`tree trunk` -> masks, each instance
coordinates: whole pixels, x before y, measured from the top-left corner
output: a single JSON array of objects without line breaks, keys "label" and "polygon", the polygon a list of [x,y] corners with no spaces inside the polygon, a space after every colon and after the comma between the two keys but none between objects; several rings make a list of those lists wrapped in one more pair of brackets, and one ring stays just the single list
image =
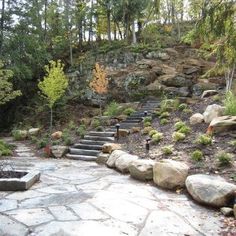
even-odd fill
[{"label": "tree trunk", "polygon": [[111,42],[111,18],[110,9],[108,9],[107,12],[107,25],[108,23],[107,27],[108,41]]},{"label": "tree trunk", "polygon": [[89,31],[89,35],[88,42],[90,43],[92,40],[93,26],[93,8],[94,4],[93,6],[93,0],[91,1],[91,5],[90,16]]},{"label": "tree trunk", "polygon": [[137,44],[137,41],[135,29],[135,21],[133,21],[132,24],[132,40],[133,38],[132,42],[133,44]]},{"label": "tree trunk", "polygon": [[46,43],[47,37],[47,12],[48,0],[45,0],[44,9],[44,39]]},{"label": "tree trunk", "polygon": [[5,12],[5,0],[2,0],[2,9],[1,14],[0,29],[0,57],[2,54],[3,43],[4,37],[4,28]]},{"label": "tree trunk", "polygon": [[229,68],[227,72],[225,73],[226,87],[226,92],[229,92],[232,88],[232,84],[234,76],[235,68],[235,63],[231,69]]},{"label": "tree trunk", "polygon": [[52,139],[51,138],[52,133],[53,119],[53,110],[51,106],[50,109],[50,120],[49,135],[49,145],[51,146]]}]

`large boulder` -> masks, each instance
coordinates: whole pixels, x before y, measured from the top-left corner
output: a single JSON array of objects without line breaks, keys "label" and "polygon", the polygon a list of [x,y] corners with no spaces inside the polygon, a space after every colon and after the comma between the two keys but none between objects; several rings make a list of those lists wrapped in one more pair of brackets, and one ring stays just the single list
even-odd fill
[{"label": "large boulder", "polygon": [[184,187],[186,178],[187,178],[189,169],[188,165],[182,162],[167,159],[155,163],[154,167],[153,168],[153,177],[154,183],[163,188],[168,189],[175,189],[178,187]]},{"label": "large boulder", "polygon": [[162,83],[165,85],[171,87],[188,87],[192,85],[192,83],[191,79],[187,79],[182,75],[176,75],[178,76],[170,77],[172,76],[168,77],[165,78],[165,80],[163,76]]},{"label": "large boulder", "polygon": [[60,145],[56,145],[51,147],[51,151],[52,155],[56,158],[61,158],[68,152],[68,148],[69,147]]},{"label": "large boulder", "polygon": [[61,138],[63,133],[61,132],[63,131],[57,131],[51,134],[52,139],[60,139]]},{"label": "large boulder", "polygon": [[129,169],[130,174],[133,178],[145,181],[146,180],[152,180],[153,178],[153,171],[154,161],[152,160],[135,160],[130,164]]},{"label": "large boulder", "polygon": [[207,107],[204,113],[203,112],[204,120],[207,123],[209,123],[215,118],[223,115],[224,111],[224,107],[221,106],[216,104],[214,104],[207,106]]},{"label": "large boulder", "polygon": [[129,167],[132,162],[138,159],[138,156],[133,155],[126,153],[122,155],[117,159],[116,159],[115,163],[115,167],[121,172],[124,173],[128,173],[129,171]]},{"label": "large boulder", "polygon": [[236,116],[219,116],[221,117],[214,118],[211,122],[208,129],[209,130],[212,132],[217,133],[228,131],[235,130],[236,128]]},{"label": "large boulder", "polygon": [[110,154],[104,153],[99,153],[99,155],[97,157],[96,162],[99,164],[106,164],[107,160],[108,161]]},{"label": "large boulder", "polygon": [[190,118],[190,124],[193,125],[201,123],[204,121],[204,116],[203,115],[199,113],[197,113],[193,114]]},{"label": "large boulder", "polygon": [[179,87],[181,88],[173,87],[163,87],[163,91],[168,94],[174,96],[186,97],[190,96],[191,93],[189,88],[187,87]]},{"label": "large boulder", "polygon": [[195,174],[197,175],[192,175],[187,177],[186,182],[186,186],[189,193],[193,198],[195,200],[200,203],[215,207],[220,207],[227,206],[232,202],[234,198],[234,194],[236,190],[236,185],[227,182],[222,178],[219,176],[212,176],[200,174]]},{"label": "large boulder", "polygon": [[115,163],[118,158],[124,154],[125,154],[127,153],[121,150],[116,150],[114,151],[113,151],[111,155],[109,157],[106,163],[107,166],[113,168],[115,167]]},{"label": "large boulder", "polygon": [[32,128],[28,130],[28,134],[31,136],[35,136],[39,134],[40,128]]},{"label": "large boulder", "polygon": [[202,93],[201,98],[204,98],[216,95],[219,93],[217,90],[206,90]]},{"label": "large boulder", "polygon": [[121,149],[121,145],[116,143],[105,143],[102,147],[102,152],[105,153],[111,153],[115,150]]},{"label": "large boulder", "polygon": [[219,87],[220,86],[214,83],[212,83],[207,80],[202,80],[202,79],[192,87],[192,89],[193,95],[197,96],[201,96],[204,91],[207,90],[217,90]]}]

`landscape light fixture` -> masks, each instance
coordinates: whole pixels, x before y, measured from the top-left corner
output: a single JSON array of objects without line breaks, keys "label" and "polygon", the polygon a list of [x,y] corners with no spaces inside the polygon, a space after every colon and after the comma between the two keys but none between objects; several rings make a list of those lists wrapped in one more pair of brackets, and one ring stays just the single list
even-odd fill
[{"label": "landscape light fixture", "polygon": [[118,141],[119,139],[119,132],[120,124],[118,123],[115,125],[116,129],[116,137]]},{"label": "landscape light fixture", "polygon": [[149,138],[148,138],[146,140],[146,145],[145,146],[147,154],[148,153],[150,149],[150,143],[151,139]]},{"label": "landscape light fixture", "polygon": [[148,113],[147,111],[144,111],[144,116],[146,117]]}]

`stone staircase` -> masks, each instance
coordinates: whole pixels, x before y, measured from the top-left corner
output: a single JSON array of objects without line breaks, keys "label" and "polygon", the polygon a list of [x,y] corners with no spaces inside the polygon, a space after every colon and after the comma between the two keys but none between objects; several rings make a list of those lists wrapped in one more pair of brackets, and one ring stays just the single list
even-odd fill
[{"label": "stone staircase", "polygon": [[[71,159],[87,161],[96,161],[97,157],[100,153],[102,149],[103,144],[107,143],[108,142],[115,142],[115,139],[116,127],[111,127],[102,132],[98,132],[92,131],[88,132],[85,136],[78,144],[74,144],[70,149],[69,147],[69,153],[65,156],[70,159]],[[141,122],[145,116],[150,116],[153,114],[153,110],[159,106],[159,102],[157,101],[146,101],[145,104],[141,106],[139,110],[135,112],[125,120],[120,123],[120,129],[130,129],[133,127],[139,127],[141,123]]]}]

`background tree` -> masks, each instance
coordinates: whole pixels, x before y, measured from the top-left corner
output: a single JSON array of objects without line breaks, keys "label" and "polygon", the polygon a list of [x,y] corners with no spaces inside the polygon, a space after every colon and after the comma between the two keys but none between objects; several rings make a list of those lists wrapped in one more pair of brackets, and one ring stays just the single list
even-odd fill
[{"label": "background tree", "polygon": [[100,95],[100,102],[99,100],[100,108],[100,115],[102,115],[101,107],[102,103],[102,95],[106,94],[108,90],[108,79],[106,77],[106,72],[97,62],[95,65],[95,69],[93,71],[93,76],[94,76],[92,80],[89,85],[92,90],[96,93]]},{"label": "background tree", "polygon": [[42,94],[47,101],[47,105],[49,106],[50,110],[50,130],[49,128],[50,141],[51,143],[51,137],[53,121],[53,107],[57,100],[58,101],[63,95],[68,85],[68,81],[63,71],[64,67],[64,66],[59,59],[58,61],[50,61],[49,65],[45,66],[46,74],[43,80],[39,82],[38,86],[42,93]]},{"label": "background tree", "polygon": [[11,70],[3,69],[3,64],[1,60],[0,63],[0,105],[3,105],[8,102],[16,98],[16,97],[21,95],[21,91],[19,90],[15,90],[13,89],[13,85],[9,80],[13,77],[13,73]]}]

